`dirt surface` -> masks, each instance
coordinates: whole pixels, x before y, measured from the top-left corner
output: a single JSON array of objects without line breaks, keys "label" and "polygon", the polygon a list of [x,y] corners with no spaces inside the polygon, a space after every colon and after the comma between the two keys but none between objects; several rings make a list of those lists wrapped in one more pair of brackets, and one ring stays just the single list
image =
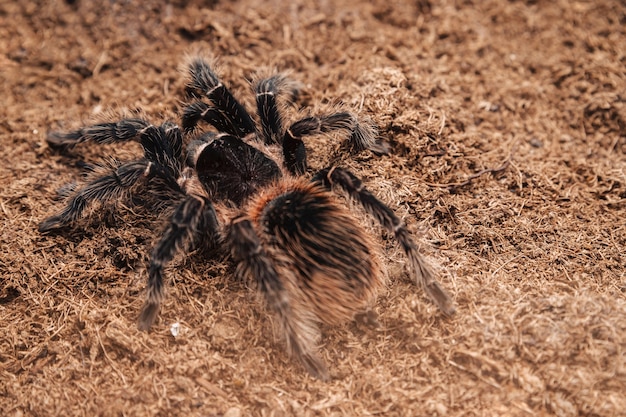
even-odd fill
[{"label": "dirt surface", "polygon": [[[626,73],[626,4],[622,1],[312,1],[187,1],[21,1],[0,4],[0,207],[2,211],[0,274],[0,408],[6,416],[94,415],[303,416],[427,415],[452,416],[493,415],[626,416]],[[144,295],[147,256],[164,221],[144,212],[100,210],[65,233],[41,236],[37,224],[63,206],[56,198],[58,188],[83,176],[80,162],[138,155],[136,145],[82,146],[64,154],[49,148],[44,138],[49,130],[69,129],[139,109],[155,123],[178,118],[185,82],[178,69],[185,55],[199,50],[219,57],[221,77],[251,109],[248,81],[260,67],[288,70],[305,88],[298,104],[315,112],[337,102],[376,121],[393,152],[380,158],[366,152],[344,162],[404,219],[441,272],[441,281],[457,301],[457,315],[446,319],[408,278],[405,260],[389,236],[374,227],[388,268],[389,284],[376,303],[381,327],[374,330],[355,324],[324,328],[319,352],[330,368],[331,382],[316,381],[288,357],[264,307],[246,285],[233,279],[232,264],[194,254],[173,261],[168,296],[157,325],[150,333],[137,331],[136,320]],[[338,144],[332,137],[310,139],[313,169],[322,167]],[[172,323],[181,323],[178,336],[171,335]]]}]

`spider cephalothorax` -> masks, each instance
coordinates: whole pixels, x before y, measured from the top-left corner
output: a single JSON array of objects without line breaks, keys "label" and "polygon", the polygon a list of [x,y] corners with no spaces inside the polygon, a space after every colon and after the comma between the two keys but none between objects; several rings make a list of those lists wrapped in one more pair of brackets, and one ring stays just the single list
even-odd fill
[{"label": "spider cephalothorax", "polygon": [[[170,207],[171,214],[160,239],[152,251],[148,271],[147,297],[139,318],[139,328],[148,329],[155,322],[164,294],[164,268],[175,254],[197,245],[222,244],[227,246],[241,276],[255,284],[282,327],[289,351],[316,377],[328,377],[326,367],[316,354],[316,342],[319,336],[318,322],[333,324],[352,319],[358,314],[368,311],[384,281],[374,243],[352,213],[331,193],[334,187],[344,190],[396,238],[408,258],[415,281],[421,285],[445,314],[454,313],[453,303],[419,253],[409,231],[392,210],[370,193],[356,176],[341,167],[331,166],[309,176],[303,137],[337,130],[347,132],[347,148],[355,152],[368,149],[380,155],[388,151],[386,143],[376,137],[374,129],[348,112],[305,117],[284,128],[279,102],[282,97],[296,96],[296,86],[280,74],[261,80],[255,84],[258,127],[245,109],[230,93],[205,60],[198,58],[190,61],[188,93],[196,100],[183,110],[182,129],[170,122],[155,126],[140,118],[124,119],[117,122],[98,124],[67,133],[50,133],[47,139],[52,146],[72,146],[85,141],[108,143],[138,140],[145,151],[142,158],[129,162],[113,162],[100,169],[90,182],[75,191],[62,212],[41,222],[39,231],[47,232],[74,224],[92,202],[115,203],[139,194],[158,211]],[[197,124],[203,120],[217,130],[196,135]],[[187,136],[194,137],[184,148]]]}]

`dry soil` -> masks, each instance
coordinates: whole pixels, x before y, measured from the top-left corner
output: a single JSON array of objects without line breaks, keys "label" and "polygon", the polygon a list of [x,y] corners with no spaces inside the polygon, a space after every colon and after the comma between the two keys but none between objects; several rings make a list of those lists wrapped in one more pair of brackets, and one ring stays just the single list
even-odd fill
[{"label": "dry soil", "polygon": [[[267,1],[7,1],[0,3],[0,324],[0,408],[5,416],[97,415],[272,416],[473,416],[511,415],[626,416],[626,2],[618,1],[327,0]],[[110,146],[83,145],[65,153],[50,148],[45,141],[47,131],[70,129],[136,110],[154,122],[179,119],[185,82],[179,70],[186,54],[200,51],[219,58],[221,77],[251,109],[249,81],[260,67],[287,70],[304,86],[298,105],[315,114],[338,104],[373,120],[391,145],[391,155],[379,157],[365,152],[343,162],[403,218],[441,272],[441,281],[455,299],[458,314],[446,319],[408,278],[404,258],[388,235],[374,227],[389,275],[389,284],[376,303],[381,328],[371,329],[355,324],[324,328],[319,352],[331,369],[330,382],[315,381],[288,357],[264,306],[244,283],[234,280],[232,264],[195,253],[177,258],[169,269],[169,294],[158,323],[151,332],[138,332],[135,321],[143,299],[146,260],[164,220],[130,208],[100,209],[62,234],[40,235],[37,224],[63,207],[56,190],[84,176],[83,162],[138,156],[137,144]],[[337,147],[336,137],[318,137],[309,140],[313,168],[321,168]],[[181,324],[177,337],[170,332],[173,323]]]}]

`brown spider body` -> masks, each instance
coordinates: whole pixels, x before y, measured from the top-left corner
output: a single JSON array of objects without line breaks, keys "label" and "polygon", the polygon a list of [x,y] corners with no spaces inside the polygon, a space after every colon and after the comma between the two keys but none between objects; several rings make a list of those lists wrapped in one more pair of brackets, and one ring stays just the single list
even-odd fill
[{"label": "brown spider body", "polygon": [[273,259],[282,260],[277,263],[278,276],[285,277],[284,281],[299,304],[311,309],[319,321],[329,324],[337,324],[353,319],[354,315],[371,307],[377,293],[384,284],[376,245],[350,212],[330,193],[318,185],[298,179],[291,181],[284,181],[274,187],[269,188],[250,203],[247,212],[262,243]]},{"label": "brown spider body", "polygon": [[[167,266],[176,254],[204,244],[227,246],[241,276],[255,285],[282,327],[289,352],[301,362],[313,376],[328,379],[328,371],[315,352],[319,336],[318,323],[336,324],[350,320],[363,313],[368,314],[384,281],[377,246],[347,207],[332,194],[335,189],[341,190],[358,203],[396,240],[408,258],[415,282],[421,286],[446,315],[454,312],[453,303],[421,256],[410,232],[393,211],[369,192],[358,178],[345,169],[331,165],[309,176],[304,141],[305,136],[346,130],[349,134],[345,148],[355,153],[368,149],[377,154],[388,153],[388,144],[376,137],[374,128],[347,112],[301,118],[285,129],[277,99],[282,95],[295,96],[294,85],[280,75],[258,81],[255,88],[259,126],[201,58],[189,63],[190,82],[188,88],[194,98],[204,98],[209,102],[195,101],[184,108],[182,118],[183,131],[170,121],[156,127],[143,119],[126,119],[113,123],[102,123],[66,133],[49,133],[48,142],[56,146],[72,146],[85,141],[112,143],[138,139],[144,150],[143,158],[125,163],[115,162],[98,171],[98,176],[75,191],[61,212],[44,220],[39,227],[40,232],[49,232],[78,222],[91,202],[116,203],[129,200],[141,190],[157,210],[173,207],[169,220],[151,254],[145,303],[139,317],[139,328],[147,331],[156,321],[165,293],[164,275]],[[205,121],[218,130],[195,136],[185,145],[185,137],[192,136],[199,121]]]}]

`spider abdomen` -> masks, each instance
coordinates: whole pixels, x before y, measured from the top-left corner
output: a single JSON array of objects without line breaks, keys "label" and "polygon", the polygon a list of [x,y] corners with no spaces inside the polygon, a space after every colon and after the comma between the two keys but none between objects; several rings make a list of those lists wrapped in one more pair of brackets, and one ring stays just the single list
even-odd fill
[{"label": "spider abdomen", "polygon": [[293,300],[294,305],[314,313],[318,320],[330,324],[344,322],[371,307],[376,295],[384,282],[376,246],[364,229],[345,208],[337,202],[333,195],[318,185],[302,181],[284,181],[264,192],[250,203],[248,213],[257,228],[257,232],[275,263],[279,278]]}]

